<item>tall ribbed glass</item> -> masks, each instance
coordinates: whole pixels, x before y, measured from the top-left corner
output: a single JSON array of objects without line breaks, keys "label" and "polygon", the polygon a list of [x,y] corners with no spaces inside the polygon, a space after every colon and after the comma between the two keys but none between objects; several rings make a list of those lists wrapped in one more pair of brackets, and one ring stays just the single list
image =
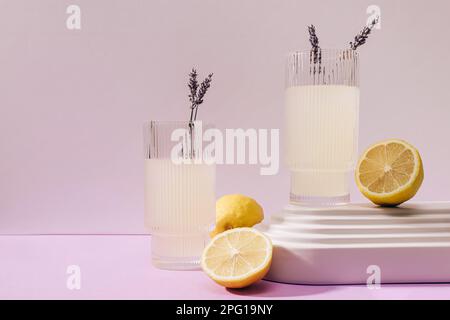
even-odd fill
[{"label": "tall ribbed glass", "polygon": [[193,123],[169,121],[165,122],[151,121],[145,125],[145,223],[152,235],[152,261],[155,266],[165,269],[183,270],[198,269],[202,252],[209,240],[209,234],[215,218],[215,166],[202,151],[202,132],[212,126],[203,124],[199,121]]},{"label": "tall ribbed glass", "polygon": [[288,55],[286,67],[286,83],[285,96],[287,163],[291,173],[290,202],[294,204],[317,205],[328,205],[348,203],[350,198],[349,193],[349,181],[355,165],[357,154],[359,107],[359,78],[358,55],[353,49],[342,49],[296,52]]}]

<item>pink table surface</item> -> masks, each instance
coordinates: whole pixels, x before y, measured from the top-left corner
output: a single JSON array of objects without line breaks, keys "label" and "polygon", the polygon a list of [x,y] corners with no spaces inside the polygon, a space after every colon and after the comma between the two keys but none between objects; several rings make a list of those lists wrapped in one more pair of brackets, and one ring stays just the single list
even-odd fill
[{"label": "pink table surface", "polygon": [[[262,281],[249,288],[241,290],[227,290],[215,284],[202,271],[178,271],[174,272],[155,269],[150,262],[150,236],[138,235],[79,236],[75,235],[44,235],[40,236],[0,236],[0,299],[182,299],[450,299],[450,284],[394,285],[384,285],[379,289],[369,289],[365,286],[310,286],[282,284]],[[67,275],[66,271],[68,265],[78,265],[81,269],[81,290],[70,290],[66,288]]]}]

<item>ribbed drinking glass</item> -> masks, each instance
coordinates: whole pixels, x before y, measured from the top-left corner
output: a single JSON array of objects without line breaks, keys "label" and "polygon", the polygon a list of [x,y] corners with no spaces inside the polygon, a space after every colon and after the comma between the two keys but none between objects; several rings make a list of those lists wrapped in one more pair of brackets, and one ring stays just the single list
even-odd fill
[{"label": "ribbed drinking glass", "polygon": [[285,100],[287,152],[287,163],[291,173],[290,201],[294,204],[317,205],[324,205],[343,204],[349,202],[349,180],[355,165],[357,154],[359,106],[359,78],[358,55],[353,49],[331,49],[327,50],[296,52],[290,53],[287,58]]},{"label": "ribbed drinking glass", "polygon": [[151,121],[145,125],[145,222],[152,236],[152,261],[155,266],[165,269],[198,269],[202,252],[209,240],[209,234],[215,218],[215,165],[202,150],[202,131],[212,127],[197,120],[193,123],[172,121]]}]

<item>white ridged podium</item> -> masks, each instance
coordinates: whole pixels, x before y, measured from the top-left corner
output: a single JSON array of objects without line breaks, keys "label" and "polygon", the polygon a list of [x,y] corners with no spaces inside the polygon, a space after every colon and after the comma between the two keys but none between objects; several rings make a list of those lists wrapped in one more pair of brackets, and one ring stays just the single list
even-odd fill
[{"label": "white ridged podium", "polygon": [[298,284],[365,284],[373,271],[370,266],[380,267],[382,283],[450,282],[450,202],[424,202],[420,203],[407,203],[397,208],[382,208],[369,204],[354,204],[343,206],[314,208],[288,205],[281,213],[272,215],[270,223],[259,228],[271,238],[274,246],[272,266],[265,279],[280,282]]}]

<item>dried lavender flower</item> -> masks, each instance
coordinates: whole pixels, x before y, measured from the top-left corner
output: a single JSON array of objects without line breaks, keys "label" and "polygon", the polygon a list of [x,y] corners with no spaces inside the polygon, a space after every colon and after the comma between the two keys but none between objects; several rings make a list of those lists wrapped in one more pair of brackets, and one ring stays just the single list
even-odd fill
[{"label": "dried lavender flower", "polygon": [[200,88],[198,92],[197,100],[196,104],[198,105],[202,103],[205,95],[210,86],[212,79],[213,73],[209,74],[207,78],[201,83]]},{"label": "dried lavender flower", "polygon": [[197,79],[197,72],[195,68],[193,68],[190,73],[189,75],[189,79],[188,86],[190,90],[189,99],[193,106],[194,102],[195,103],[197,95],[198,84]]},{"label": "dried lavender flower", "polygon": [[197,79],[197,72],[194,67],[189,75],[189,79],[188,86],[190,91],[189,98],[191,105],[190,109],[191,109],[190,119],[189,122],[195,121],[197,117],[198,106],[203,103],[204,96],[210,87],[212,80],[213,73],[209,74],[199,86]]},{"label": "dried lavender flower", "polygon": [[357,35],[354,38],[354,42],[350,42],[350,48],[354,50],[358,49],[357,48],[365,43],[368,37],[372,30],[378,22],[379,20],[379,16],[377,16],[369,25],[364,27],[362,31]]},{"label": "dried lavender flower", "polygon": [[312,48],[313,56],[314,63],[321,62],[319,41],[317,36],[315,26],[311,24],[308,28],[309,36],[309,40],[311,44]]},{"label": "dried lavender flower", "polygon": [[194,120],[198,119],[197,118],[198,104],[199,106],[202,102],[203,104],[203,99],[205,95],[211,84],[213,73],[210,73],[206,79],[201,83],[200,88],[198,92],[195,111]]}]

